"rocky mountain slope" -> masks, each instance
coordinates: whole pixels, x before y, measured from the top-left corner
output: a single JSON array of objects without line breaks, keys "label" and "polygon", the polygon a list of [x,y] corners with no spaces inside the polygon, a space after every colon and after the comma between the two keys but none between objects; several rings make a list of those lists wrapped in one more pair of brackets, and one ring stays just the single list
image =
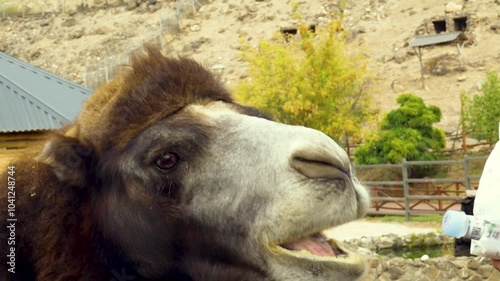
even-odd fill
[{"label": "rocky mountain slope", "polygon": [[[109,1],[87,0],[48,1],[16,1],[17,12],[26,12],[25,18],[0,14],[0,50],[88,87],[94,87],[113,75],[114,66],[127,63],[128,54],[146,42],[159,42],[168,52],[189,55],[210,67],[218,68],[229,87],[245,77],[245,64],[240,58],[240,40],[246,40],[255,45],[261,40],[269,39],[282,28],[293,26],[298,22],[292,16],[292,1],[251,0],[165,1]],[[500,0],[494,0],[417,0],[406,1],[392,0],[349,0],[344,7],[336,1],[312,0],[297,2],[307,24],[324,25],[332,13],[345,12],[345,26],[364,47],[373,71],[377,76],[380,93],[375,99],[384,113],[395,107],[397,94],[404,92],[412,92],[424,98],[427,103],[439,106],[443,112],[442,127],[449,133],[457,130],[460,108],[460,91],[466,91],[469,95],[478,92],[485,77],[485,72],[492,70],[500,72]],[[447,32],[466,27],[466,35],[460,63],[456,44],[423,47],[424,88],[420,79],[420,64],[414,50],[408,46],[416,35],[435,34],[434,28],[441,28],[444,21]],[[43,12],[45,15],[29,16],[28,12]],[[7,10],[5,1],[0,7],[0,13]],[[81,8],[82,1],[86,4],[86,9]]]}]

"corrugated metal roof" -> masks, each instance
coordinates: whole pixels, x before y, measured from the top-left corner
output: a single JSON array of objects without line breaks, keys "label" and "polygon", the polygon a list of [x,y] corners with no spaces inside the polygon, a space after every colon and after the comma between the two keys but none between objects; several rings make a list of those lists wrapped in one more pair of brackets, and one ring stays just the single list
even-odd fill
[{"label": "corrugated metal roof", "polygon": [[412,41],[409,44],[410,47],[418,47],[432,45],[449,42],[456,40],[462,32],[458,31],[459,32],[439,33],[441,34],[432,35],[418,36]]},{"label": "corrugated metal roof", "polygon": [[4,53],[0,52],[0,132],[6,132],[55,129],[59,128],[75,119],[79,112],[84,102],[91,94],[90,90],[60,77],[17,59]]}]

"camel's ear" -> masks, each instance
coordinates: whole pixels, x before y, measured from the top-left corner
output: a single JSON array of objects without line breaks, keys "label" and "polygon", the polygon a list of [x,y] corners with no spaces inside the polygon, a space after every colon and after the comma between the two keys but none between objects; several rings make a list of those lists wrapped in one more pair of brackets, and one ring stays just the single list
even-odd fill
[{"label": "camel's ear", "polygon": [[95,166],[96,157],[91,145],[82,143],[78,139],[61,135],[55,135],[47,142],[42,152],[37,158],[37,160],[51,166],[59,180],[68,184],[76,186],[85,186],[89,184],[89,175],[93,174],[92,170]]}]

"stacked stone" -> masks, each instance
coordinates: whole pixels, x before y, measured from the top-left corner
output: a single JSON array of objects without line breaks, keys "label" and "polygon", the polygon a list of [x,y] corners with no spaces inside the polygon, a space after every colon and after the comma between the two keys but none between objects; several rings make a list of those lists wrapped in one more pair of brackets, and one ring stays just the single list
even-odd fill
[{"label": "stacked stone", "polygon": [[492,281],[496,281],[500,280],[500,272],[493,268],[490,259],[483,259],[476,257],[447,257],[424,259],[405,259],[400,257],[390,258],[383,256],[372,256],[368,258],[369,269],[366,275],[359,280],[362,281],[387,281],[391,280],[408,281],[456,281],[460,280],[471,281],[479,281],[483,280]]},{"label": "stacked stone", "polygon": [[378,250],[407,248],[418,247],[428,247],[430,246],[441,247],[453,246],[454,239],[439,233],[430,233],[426,234],[416,234],[400,236],[394,234],[384,235],[380,237],[364,237],[360,239],[353,239],[343,242],[345,246],[351,249],[367,256],[368,268],[367,274],[358,281],[387,281],[391,280],[408,281],[479,281],[483,280],[492,281],[496,281],[500,280],[500,272],[494,269],[490,261],[492,260],[479,257],[456,257],[448,255],[436,258],[430,258],[426,255],[419,258],[411,259],[407,259],[400,257],[391,258],[376,254]]}]

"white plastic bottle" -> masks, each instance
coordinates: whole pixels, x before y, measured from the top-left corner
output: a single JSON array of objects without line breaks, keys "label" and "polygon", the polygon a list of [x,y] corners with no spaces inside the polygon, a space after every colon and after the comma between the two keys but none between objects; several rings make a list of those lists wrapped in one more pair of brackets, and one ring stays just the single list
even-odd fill
[{"label": "white plastic bottle", "polygon": [[465,238],[479,240],[485,232],[486,227],[487,228],[485,220],[477,216],[473,216],[467,215],[461,211],[447,211],[443,218],[442,225],[442,229],[444,233],[450,236],[457,238]]},{"label": "white plastic bottle", "polygon": [[471,254],[491,258],[500,259],[500,224],[494,223],[486,220],[478,216],[470,216],[460,211],[447,211],[443,217],[442,226],[443,233],[458,238],[462,238],[462,237],[471,239]]},{"label": "white plastic bottle", "polygon": [[500,224],[491,224],[486,228],[484,233],[481,239],[477,240],[471,240],[471,254],[476,255],[483,256],[495,259],[500,259]]}]

